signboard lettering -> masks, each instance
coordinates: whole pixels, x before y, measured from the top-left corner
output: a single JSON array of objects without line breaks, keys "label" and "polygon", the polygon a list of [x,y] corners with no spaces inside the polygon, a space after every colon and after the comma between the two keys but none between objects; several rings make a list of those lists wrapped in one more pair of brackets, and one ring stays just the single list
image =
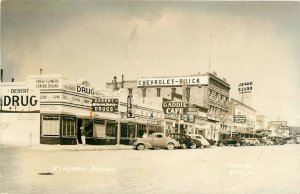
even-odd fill
[{"label": "signboard lettering", "polygon": [[98,112],[118,112],[118,99],[114,98],[96,98],[98,99],[93,99],[92,104],[92,110]]},{"label": "signboard lettering", "polygon": [[137,81],[137,87],[142,87],[147,86],[151,87],[152,86],[181,86],[185,83],[183,82],[186,81],[187,85],[207,85],[208,83],[208,76],[201,75],[203,76],[197,76],[179,77],[171,77],[153,78],[139,78]]},{"label": "signboard lettering", "polygon": [[246,116],[244,115],[235,115],[234,118],[234,123],[246,123]]}]

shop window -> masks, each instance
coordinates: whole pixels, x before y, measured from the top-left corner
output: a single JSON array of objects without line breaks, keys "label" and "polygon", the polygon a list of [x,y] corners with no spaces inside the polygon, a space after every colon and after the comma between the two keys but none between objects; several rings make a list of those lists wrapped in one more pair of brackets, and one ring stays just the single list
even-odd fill
[{"label": "shop window", "polygon": [[75,126],[76,118],[73,116],[62,116],[62,136],[75,136],[76,134],[76,124]]},{"label": "shop window", "polygon": [[147,133],[146,129],[146,125],[138,124],[138,130],[137,134],[138,138],[142,138],[145,132],[146,133]]},{"label": "shop window", "polygon": [[107,123],[106,128],[106,138],[116,138],[116,134],[117,130],[116,127],[116,123]]},{"label": "shop window", "polygon": [[135,125],[121,124],[121,138],[135,138]]},{"label": "shop window", "polygon": [[94,137],[103,138],[105,138],[105,121],[103,120],[98,119],[94,119]]},{"label": "shop window", "polygon": [[59,115],[43,115],[42,120],[42,135],[45,136],[59,136],[59,132],[60,128],[59,126],[60,124]]}]

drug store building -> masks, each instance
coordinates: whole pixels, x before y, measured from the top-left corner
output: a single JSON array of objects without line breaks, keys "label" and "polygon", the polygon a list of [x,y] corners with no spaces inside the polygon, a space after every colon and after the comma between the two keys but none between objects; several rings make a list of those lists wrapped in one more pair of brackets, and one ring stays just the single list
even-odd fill
[{"label": "drug store building", "polygon": [[[120,90],[116,92],[112,92],[108,90],[97,90],[91,86],[89,82],[83,80],[78,82],[72,81],[60,75],[39,75],[35,76],[29,76],[26,82],[20,83],[1,83],[2,97],[1,117],[6,121],[8,126],[12,126],[16,121],[17,114],[21,114],[25,115],[30,109],[39,115],[37,119],[30,121],[34,123],[29,131],[35,139],[34,144],[81,144],[80,131],[80,127],[84,128],[86,132],[86,138],[87,144],[129,144],[132,139],[140,136],[144,133],[152,133],[158,131],[163,132],[161,122],[163,115],[159,109],[137,104],[132,105],[135,109],[134,118],[126,118],[127,97],[128,93],[124,90]],[[113,100],[118,111],[92,111],[92,103],[94,99],[100,99],[103,98]],[[9,140],[6,139],[8,133],[13,133],[17,134],[22,131],[23,123],[28,127],[25,121],[17,120],[18,124],[12,128],[8,127],[5,132],[1,135],[3,142],[18,143],[18,135],[11,135]],[[36,96],[37,104],[34,108],[31,104],[17,103],[11,100],[10,104],[7,99],[12,98],[15,94],[6,91],[13,91],[12,88],[17,89],[14,91],[20,91],[24,88],[27,93],[19,93],[19,100],[26,96]],[[15,118],[6,120],[7,115],[14,115]]]}]

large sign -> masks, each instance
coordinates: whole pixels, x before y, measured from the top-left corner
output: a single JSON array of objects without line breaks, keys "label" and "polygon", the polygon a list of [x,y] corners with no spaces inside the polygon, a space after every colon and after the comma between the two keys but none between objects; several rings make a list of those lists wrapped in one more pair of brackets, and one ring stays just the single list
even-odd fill
[{"label": "large sign", "polygon": [[118,99],[114,98],[96,98],[98,99],[93,99],[92,104],[92,110],[96,112],[118,112]]},{"label": "large sign", "polygon": [[23,85],[16,84],[4,85],[3,84],[0,88],[0,102],[1,110],[6,111],[39,111],[40,109],[40,95],[39,90],[37,90],[31,83],[29,84],[27,83]]},{"label": "large sign", "polygon": [[162,105],[163,110],[165,115],[165,118],[179,118],[183,115],[187,113],[187,104],[182,102],[176,102],[173,101],[169,102],[164,102]]},{"label": "large sign", "polygon": [[234,123],[246,123],[246,116],[244,115],[235,115],[234,118]]},{"label": "large sign", "polygon": [[185,83],[183,82],[186,81],[186,84],[189,85],[207,85],[208,83],[208,76],[203,76],[205,75],[199,76],[201,75],[197,76],[179,77],[165,77],[157,78],[153,77],[147,78],[138,78],[137,83],[137,87],[148,87],[167,86],[181,86]]},{"label": "large sign", "polygon": [[253,82],[243,82],[245,83],[240,83],[238,89],[238,90],[240,94],[243,93],[251,93],[253,84]]}]

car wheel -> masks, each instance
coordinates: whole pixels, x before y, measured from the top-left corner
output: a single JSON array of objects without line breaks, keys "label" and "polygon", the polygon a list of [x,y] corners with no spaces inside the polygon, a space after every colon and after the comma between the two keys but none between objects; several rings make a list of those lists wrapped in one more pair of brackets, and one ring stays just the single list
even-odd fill
[{"label": "car wheel", "polygon": [[203,145],[201,145],[200,148],[203,149],[206,147]]},{"label": "car wheel", "polygon": [[187,147],[188,146],[184,143],[182,143],[181,146],[182,149],[186,149]]},{"label": "car wheel", "polygon": [[247,146],[250,146],[252,144],[248,143],[247,142]]},{"label": "car wheel", "polygon": [[175,147],[173,143],[168,143],[167,145],[167,149],[170,150],[174,149],[174,147]]},{"label": "car wheel", "polygon": [[195,149],[197,147],[196,143],[192,143],[191,148],[191,149]]},{"label": "car wheel", "polygon": [[236,145],[237,147],[241,147],[239,146],[242,144],[238,143]]},{"label": "car wheel", "polygon": [[219,143],[219,146],[222,147],[223,145],[223,143]]},{"label": "car wheel", "polygon": [[145,145],[143,144],[138,144],[137,146],[137,150],[144,150],[145,149]]},{"label": "car wheel", "polygon": [[257,143],[255,143],[255,146],[259,146],[259,144]]}]

